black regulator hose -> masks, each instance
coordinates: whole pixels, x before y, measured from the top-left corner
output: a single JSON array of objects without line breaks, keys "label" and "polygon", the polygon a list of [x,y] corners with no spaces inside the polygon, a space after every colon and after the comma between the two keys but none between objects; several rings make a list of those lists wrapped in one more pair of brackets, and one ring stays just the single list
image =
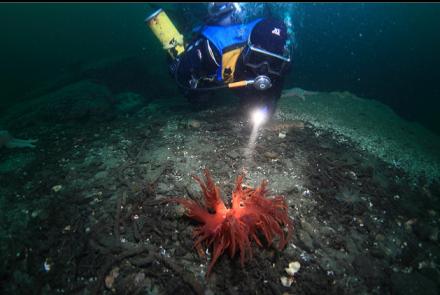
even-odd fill
[{"label": "black regulator hose", "polygon": [[181,60],[182,59],[178,59],[176,67],[174,74],[174,78],[177,85],[182,88],[186,90],[195,91],[208,91],[220,89],[228,88],[228,85],[226,84],[218,86],[209,87],[199,88],[194,88],[188,87],[180,83],[179,79],[178,78],[178,70],[180,66]]}]

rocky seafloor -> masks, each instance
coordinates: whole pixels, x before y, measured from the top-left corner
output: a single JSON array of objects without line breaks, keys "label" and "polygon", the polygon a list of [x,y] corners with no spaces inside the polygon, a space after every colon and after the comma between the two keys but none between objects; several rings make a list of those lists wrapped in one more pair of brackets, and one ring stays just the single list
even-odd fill
[{"label": "rocky seafloor", "polygon": [[[0,156],[0,223],[1,271],[0,286],[2,294],[373,294],[438,294],[440,290],[440,248],[438,232],[440,208],[439,161],[435,153],[438,137],[427,138],[413,132],[412,127],[400,128],[399,120],[384,116],[389,122],[371,119],[380,117],[371,113],[374,108],[379,114],[390,112],[373,101],[360,99],[349,93],[320,93],[304,98],[282,97],[275,117],[259,131],[251,161],[245,157],[252,128],[235,104],[223,104],[195,110],[182,98],[159,100],[129,91],[113,92],[103,84],[88,80],[76,82],[51,92],[13,110],[3,117],[2,127],[19,138],[39,138],[35,148],[2,149]],[[221,256],[208,279],[206,275],[210,254],[200,257],[193,246],[192,231],[198,223],[185,216],[179,206],[161,202],[169,196],[181,196],[201,199],[201,191],[191,175],[201,175],[205,166],[210,169],[226,200],[230,199],[236,177],[246,168],[245,183],[254,187],[267,178],[271,195],[285,195],[294,225],[294,235],[285,249],[279,251],[273,246],[261,248],[254,244],[254,257],[242,267],[238,257]],[[299,262],[300,268],[291,279],[289,286],[280,282],[290,262]],[[400,142],[396,134],[404,135],[407,130],[409,135]],[[354,117],[366,119],[350,124]]]}]

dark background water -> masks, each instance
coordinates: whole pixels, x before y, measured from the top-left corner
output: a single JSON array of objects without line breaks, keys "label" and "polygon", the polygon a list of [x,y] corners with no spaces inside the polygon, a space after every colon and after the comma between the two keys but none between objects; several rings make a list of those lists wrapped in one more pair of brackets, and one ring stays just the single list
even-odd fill
[{"label": "dark background water", "polygon": [[[440,134],[439,100],[440,96],[439,78],[440,58],[440,5],[432,3],[418,4],[369,3],[329,4],[299,3],[294,18],[296,41],[294,67],[286,82],[286,87],[296,86],[311,90],[328,91],[347,90],[365,98],[377,99],[389,105],[401,116],[420,123]],[[160,45],[143,22],[144,18],[158,6],[142,3],[120,4],[116,3],[100,4],[42,4],[0,4],[0,80],[2,86],[0,92],[0,106],[3,110],[11,105],[32,97],[32,90],[67,73],[74,72],[83,65],[114,56],[141,56],[147,61],[149,76],[139,78],[155,87],[175,88],[165,70],[165,58]],[[164,8],[180,30],[187,30],[204,14],[205,6],[201,4],[163,4]],[[167,91],[160,92],[166,99]]]},{"label": "dark background water", "polygon": [[299,48],[296,52],[296,71],[292,77],[293,82],[306,88],[323,90],[346,89],[360,96],[379,100],[389,105],[398,113],[409,120],[415,120],[440,134],[440,71],[440,4],[378,3],[356,4],[303,4],[303,26],[296,29]]}]

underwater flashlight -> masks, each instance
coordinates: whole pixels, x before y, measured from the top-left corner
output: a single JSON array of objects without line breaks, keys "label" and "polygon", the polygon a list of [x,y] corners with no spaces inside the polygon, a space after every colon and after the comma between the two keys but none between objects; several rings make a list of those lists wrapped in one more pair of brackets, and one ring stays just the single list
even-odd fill
[{"label": "underwater flashlight", "polygon": [[259,75],[261,76],[257,76],[254,81],[253,84],[254,87],[259,90],[265,90],[271,87],[272,86],[270,78],[264,75]]},{"label": "underwater flashlight", "polygon": [[234,82],[227,84],[228,89],[229,88],[234,88],[241,87],[249,85],[253,85],[257,90],[261,90],[261,91],[269,89],[272,86],[271,81],[269,77],[264,75],[259,75],[253,80],[244,80],[242,81]]},{"label": "underwater flashlight", "polygon": [[256,127],[257,126],[258,126],[265,122],[267,118],[267,107],[262,107],[264,108],[259,108],[253,111],[251,115],[252,121]]}]

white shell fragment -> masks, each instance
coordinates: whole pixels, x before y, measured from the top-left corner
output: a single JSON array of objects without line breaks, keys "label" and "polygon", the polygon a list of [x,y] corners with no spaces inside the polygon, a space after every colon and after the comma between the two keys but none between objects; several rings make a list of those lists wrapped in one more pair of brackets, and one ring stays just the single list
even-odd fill
[{"label": "white shell fragment", "polygon": [[51,270],[51,265],[50,258],[46,258],[43,265],[45,271],[48,272]]},{"label": "white shell fragment", "polygon": [[299,271],[300,267],[300,263],[298,261],[294,261],[289,263],[289,267],[284,269],[289,276],[284,276],[280,278],[281,282],[281,284],[285,287],[290,287],[295,280],[294,278],[294,274]]},{"label": "white shell fragment", "polygon": [[290,275],[291,276],[292,276],[297,272],[299,271],[300,267],[300,263],[297,261],[293,262],[291,262],[289,263],[289,267],[287,268],[285,268],[286,273]]},{"label": "white shell fragment", "polygon": [[57,192],[61,190],[62,189],[62,185],[56,185],[52,187],[52,190],[55,192]]},{"label": "white shell fragment", "polygon": [[284,132],[280,132],[278,136],[280,137],[278,138],[285,138],[286,137],[286,133]]},{"label": "white shell fragment", "polygon": [[286,277],[284,276],[280,278],[281,284],[285,287],[290,287],[292,284],[294,280],[293,277]]}]

